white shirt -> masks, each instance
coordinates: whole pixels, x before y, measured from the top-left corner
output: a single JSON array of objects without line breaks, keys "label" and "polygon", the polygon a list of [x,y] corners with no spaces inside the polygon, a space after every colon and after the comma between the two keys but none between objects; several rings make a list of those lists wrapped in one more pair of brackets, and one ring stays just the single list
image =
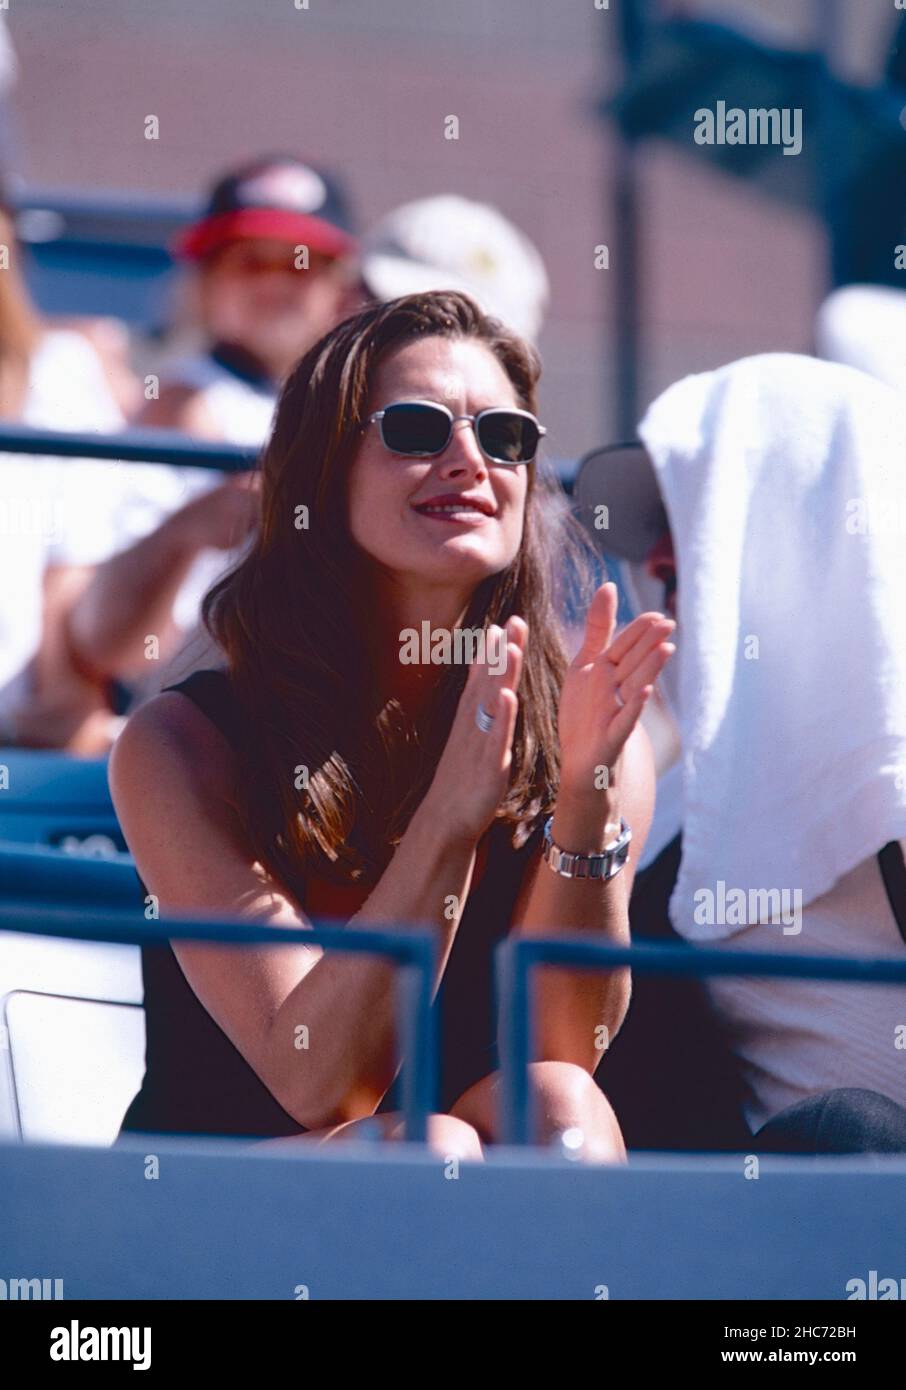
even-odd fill
[{"label": "white shirt", "polygon": [[[9,454],[0,459],[0,723],[27,693],[27,667],[41,639],[44,572],[48,567],[96,565],[147,535],[183,505],[221,482],[224,475],[207,469]],[[46,332],[32,358],[22,423],[32,427],[65,431],[111,433],[125,428],[125,419],[110,389],[98,355],[83,335],[67,329]],[[172,364],[170,378],[198,385],[229,443],[258,445],[265,441],[277,394],[256,389],[203,356]],[[227,553],[210,548],[199,555],[174,601],[174,622],[187,633],[198,625],[202,597],[233,559]]]},{"label": "white shirt", "polygon": [[[230,445],[261,447],[269,434],[278,396],[275,388],[252,383],[225,368],[206,353],[198,353],[173,359],[163,377],[164,382],[193,388],[198,392],[208,413],[217,425],[223,441]],[[238,554],[209,548],[200,552],[180,589],[174,604],[173,620],[184,633],[191,632],[199,624],[201,603],[208,590],[234,562]],[[142,470],[157,475],[153,483],[161,498],[155,520],[137,535],[145,533],[186,502],[221,483],[226,475],[211,470],[156,467]],[[143,508],[148,506],[146,487],[131,500],[132,520],[123,520],[124,529],[134,526]]]},{"label": "white shirt", "polygon": [[[707,982],[708,992],[727,1028],[748,1089],[745,1115],[755,1130],[785,1108],[807,1097],[841,1087],[858,1087],[878,1091],[906,1108],[906,1057],[901,1030],[906,1024],[906,989],[901,985],[861,985],[847,982],[747,977],[714,977]],[[752,924],[720,944],[725,950],[760,950],[790,954],[893,956],[903,958],[906,949],[888,900],[877,859],[872,857],[842,877],[829,891],[803,908],[800,933],[784,935],[781,925]]]},{"label": "white shirt", "polygon": [[199,393],[206,409],[216,424],[224,441],[231,444],[256,447],[262,445],[270,430],[278,394],[275,388],[251,382],[224,367],[207,353],[197,353],[176,358],[168,365],[164,381],[193,389]]},{"label": "white shirt", "polygon": [[[42,580],[47,566],[96,564],[116,548],[114,517],[118,486],[116,471],[121,465],[4,453],[0,457],[0,718],[15,704],[24,687],[24,669],[39,644],[42,621]],[[109,432],[123,427],[123,417],[110,390],[96,352],[82,335],[67,330],[47,332],[32,358],[22,423],[30,427],[63,430]]]}]

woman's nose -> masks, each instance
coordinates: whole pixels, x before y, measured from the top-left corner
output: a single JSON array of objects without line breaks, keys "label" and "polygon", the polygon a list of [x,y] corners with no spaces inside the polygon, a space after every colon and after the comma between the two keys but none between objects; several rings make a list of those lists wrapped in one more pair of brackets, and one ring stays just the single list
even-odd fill
[{"label": "woman's nose", "polygon": [[459,420],[454,423],[450,441],[446,449],[438,460],[443,474],[457,475],[463,471],[469,471],[480,475],[487,471],[486,461],[479,447],[472,422],[465,420]]}]

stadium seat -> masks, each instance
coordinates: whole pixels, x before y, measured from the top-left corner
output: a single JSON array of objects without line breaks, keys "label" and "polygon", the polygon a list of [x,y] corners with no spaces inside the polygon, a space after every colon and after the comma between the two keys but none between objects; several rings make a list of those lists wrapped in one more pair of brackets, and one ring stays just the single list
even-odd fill
[{"label": "stadium seat", "polygon": [[[110,1143],[115,1137],[125,1109],[140,1083],[144,1067],[144,1021],[139,947],[0,932],[0,1137],[35,1142]],[[28,899],[39,887],[45,902],[135,903],[138,891],[133,864],[125,855],[103,863],[54,851],[0,845],[0,880],[6,900]]]},{"label": "stadium seat", "polygon": [[78,760],[61,753],[0,747],[0,841],[52,847],[68,852],[105,857],[125,851],[125,842],[118,827],[108,788],[106,760]]},{"label": "stadium seat", "polygon": [[30,291],[43,312],[55,315],[112,315],[126,322],[136,333],[154,336],[165,326],[169,284],[173,263],[168,247],[173,235],[197,211],[192,201],[136,199],[133,193],[127,197],[63,194],[53,190],[34,189],[17,195],[19,237],[28,250],[26,274]]}]

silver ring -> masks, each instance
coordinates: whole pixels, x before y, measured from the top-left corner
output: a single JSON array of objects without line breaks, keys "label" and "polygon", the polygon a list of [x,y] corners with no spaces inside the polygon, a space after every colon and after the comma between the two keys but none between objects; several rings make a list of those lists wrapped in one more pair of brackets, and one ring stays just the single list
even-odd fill
[{"label": "silver ring", "polygon": [[489,714],[482,703],[479,703],[476,713],[476,723],[481,732],[486,733],[490,732],[494,722],[494,716]]},{"label": "silver ring", "polygon": [[625,702],[621,694],[619,686],[616,686],[614,692],[619,708],[625,707]]}]

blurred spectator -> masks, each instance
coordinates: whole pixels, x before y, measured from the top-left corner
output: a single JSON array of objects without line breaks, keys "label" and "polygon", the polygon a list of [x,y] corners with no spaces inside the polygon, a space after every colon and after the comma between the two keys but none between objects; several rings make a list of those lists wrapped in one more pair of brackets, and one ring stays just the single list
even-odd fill
[{"label": "blurred spectator", "polygon": [[819,312],[816,324],[816,350],[820,357],[852,366],[869,373],[902,393],[906,393],[906,291],[882,286],[852,285],[836,291],[826,299]]},{"label": "blurred spectator", "polygon": [[441,195],[408,203],[387,214],[363,239],[361,266],[362,282],[366,295],[378,300],[389,300],[405,294],[448,289],[467,293],[485,309],[531,342],[538,338],[549,296],[549,284],[543,260],[530,240],[495,208],[454,195]]},{"label": "blurred spectator", "polygon": [[[349,295],[348,257],[354,248],[341,195],[330,179],[293,160],[260,161],[219,181],[205,216],[181,237],[180,253],[198,264],[199,309],[208,344],[206,352],[171,363],[157,398],[139,414],[140,424],[161,424],[235,443],[260,443],[267,433],[279,380],[300,353],[334,323]],[[121,531],[140,538],[98,569],[64,617],[65,640],[59,645],[78,671],[95,674],[96,681],[126,680],[141,694],[151,693],[176,668],[183,674],[211,659],[210,642],[196,627],[201,598],[243,545],[256,516],[257,498],[240,480],[196,470],[151,467],[136,471],[135,493],[119,500],[132,513]],[[518,332],[538,333],[549,288],[542,261],[532,244],[493,208],[446,196],[408,205],[385,219],[370,237],[362,271],[371,293],[393,298],[407,286],[465,288]],[[145,643],[149,634],[156,636],[156,662],[149,667]],[[294,267],[300,247],[308,247],[308,273]],[[136,521],[152,511],[156,521]]]},{"label": "blurred spectator", "polygon": [[[109,555],[115,547],[115,533],[108,486],[116,471],[105,465],[17,455],[2,458],[2,494],[0,498],[0,741],[14,737],[14,710],[44,699],[34,658],[43,634],[59,609],[68,603],[82,569]],[[8,253],[8,266],[0,274],[0,418],[38,428],[111,432],[123,427],[123,416],[96,350],[81,332],[48,328],[31,302],[23,277],[13,214],[0,191],[0,246]],[[75,740],[83,723],[105,715],[105,707],[94,689],[77,680],[55,690],[53,722],[61,721]]]},{"label": "blurred spectator", "polygon": [[[176,252],[194,267],[193,284],[203,345],[198,353],[173,360],[162,375],[159,394],[138,413],[137,424],[175,428],[199,437],[246,445],[264,444],[280,383],[297,359],[337,321],[348,286],[348,259],[354,247],[343,191],[330,176],[289,157],[259,159],[222,177],[212,190],[204,216],[181,235]],[[257,503],[251,480],[204,470],[151,465],[123,471],[115,519],[122,549],[90,577],[61,616],[62,635],[46,634],[42,657],[57,681],[67,682],[67,665],[102,688],[125,682],[133,697],[156,691],[168,662],[190,642],[186,667],[203,658],[208,644],[197,632],[201,598],[240,551],[256,515]],[[121,690],[116,697],[123,704],[130,698]]]},{"label": "blurred spectator", "polygon": [[204,216],[185,231],[174,250],[191,267],[196,317],[204,340],[200,352],[171,362],[162,377],[159,398],[149,401],[139,415],[139,424],[171,426],[199,436],[239,444],[264,443],[280,384],[298,358],[338,321],[348,284],[348,260],[355,246],[343,190],[330,175],[290,157],[262,158],[226,174],[213,187]]},{"label": "blurred spectator", "polygon": [[[207,353],[172,364],[160,395],[140,416],[141,423],[166,423],[210,438],[216,434],[237,443],[259,442],[268,428],[279,375],[352,304],[348,257],[354,249],[342,196],[332,180],[295,161],[260,161],[219,181],[204,218],[183,234],[180,253],[199,264],[199,310],[209,343]],[[156,665],[153,688],[212,659],[210,641],[195,624],[202,596],[224,569],[230,526],[234,541],[246,538],[257,500],[237,490],[237,482],[222,484],[209,505],[198,495],[216,482],[215,476],[160,469],[191,490],[194,499],[156,531],[100,569],[68,619],[72,647],[82,661],[123,679],[149,673],[141,651],[145,632],[162,633],[171,607],[176,633],[163,645],[174,660]],[[526,238],[494,209],[456,197],[437,197],[406,205],[384,219],[368,237],[362,267],[366,297],[389,298],[428,287],[465,289],[521,333],[538,334],[549,286],[540,255]],[[293,269],[293,256],[301,244],[309,248],[309,274]]]},{"label": "blurred spectator", "polygon": [[[636,606],[676,609],[678,658],[664,683],[680,732],[683,753],[674,777],[659,780],[662,823],[640,868],[639,887],[669,859],[672,872],[661,885],[660,909],[681,938],[757,950],[878,955],[901,953],[906,939],[906,632],[901,594],[906,580],[904,454],[906,450],[906,409],[897,395],[855,370],[802,357],[772,354],[681,381],[659,397],[642,420],[634,473],[623,451],[590,455],[576,488],[580,509],[600,544],[626,561],[625,579]],[[720,979],[709,981],[707,993],[730,1037],[747,1085],[746,1118],[768,1146],[797,1151],[819,1141],[825,1148],[906,1149],[906,1081],[894,1042],[902,1014],[902,989],[790,979]],[[607,528],[596,529],[591,519],[599,505],[607,506]],[[609,1095],[619,1092],[602,1068]]]}]

